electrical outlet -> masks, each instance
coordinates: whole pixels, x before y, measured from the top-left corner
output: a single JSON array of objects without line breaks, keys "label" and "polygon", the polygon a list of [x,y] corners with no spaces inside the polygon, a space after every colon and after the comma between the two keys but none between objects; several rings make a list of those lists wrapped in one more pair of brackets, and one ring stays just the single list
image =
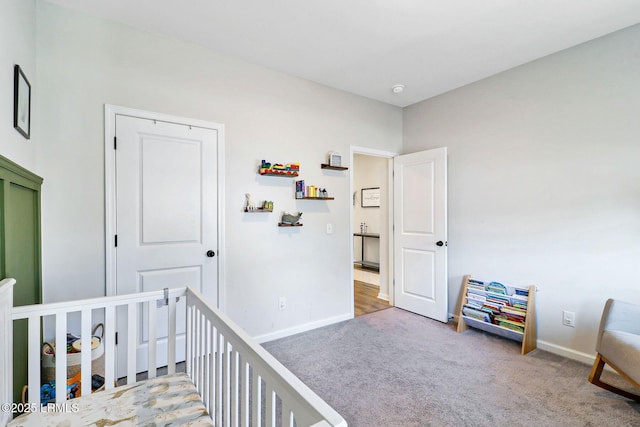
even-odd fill
[{"label": "electrical outlet", "polygon": [[278,302],[278,306],[279,310],[285,310],[286,308],[286,298],[284,297],[280,297]]},{"label": "electrical outlet", "polygon": [[567,310],[563,311],[563,325],[571,327],[575,327],[575,314],[574,312],[566,311]]},{"label": "electrical outlet", "polygon": [[326,234],[333,234],[333,225],[330,223],[329,222],[326,226]]}]

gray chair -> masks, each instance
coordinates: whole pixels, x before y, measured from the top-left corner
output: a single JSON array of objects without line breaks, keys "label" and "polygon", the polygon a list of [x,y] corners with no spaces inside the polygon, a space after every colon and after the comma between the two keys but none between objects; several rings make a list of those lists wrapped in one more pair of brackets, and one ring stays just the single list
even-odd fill
[{"label": "gray chair", "polygon": [[635,394],[601,381],[600,377],[605,364],[609,365],[636,388],[640,389],[640,305],[609,299],[605,305],[598,334],[596,346],[597,355],[589,377],[590,382],[607,390],[633,400],[640,401],[640,394]]}]

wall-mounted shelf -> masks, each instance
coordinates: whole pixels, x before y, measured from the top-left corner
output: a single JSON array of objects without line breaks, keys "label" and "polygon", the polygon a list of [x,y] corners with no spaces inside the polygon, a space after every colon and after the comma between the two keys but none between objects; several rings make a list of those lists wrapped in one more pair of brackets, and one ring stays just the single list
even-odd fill
[{"label": "wall-mounted shelf", "polygon": [[296,200],[335,200],[335,198],[333,197],[296,197]]},{"label": "wall-mounted shelf", "polygon": [[300,227],[304,225],[300,223],[298,223],[294,224],[278,223],[278,227]]},{"label": "wall-mounted shelf", "polygon": [[260,175],[265,176],[269,176],[288,177],[296,177],[298,176],[298,172],[294,171],[275,171],[271,170],[273,171],[263,172],[259,172]]},{"label": "wall-mounted shelf", "polygon": [[336,166],[332,166],[328,164],[324,164],[324,163],[320,165],[322,169],[336,170],[345,171],[343,170],[348,170],[348,167]]},{"label": "wall-mounted shelf", "polygon": [[253,210],[247,210],[245,207],[244,212],[247,213],[269,213],[274,211],[272,210],[260,208],[257,208]]}]

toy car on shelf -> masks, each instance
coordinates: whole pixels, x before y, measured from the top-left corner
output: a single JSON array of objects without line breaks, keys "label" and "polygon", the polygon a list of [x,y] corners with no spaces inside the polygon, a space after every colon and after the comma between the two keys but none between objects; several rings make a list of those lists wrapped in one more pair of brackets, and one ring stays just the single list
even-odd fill
[{"label": "toy car on shelf", "polygon": [[298,176],[298,172],[300,168],[299,163],[287,164],[282,164],[278,163],[272,164],[264,160],[262,160],[259,170],[260,175],[271,175],[294,176]]}]

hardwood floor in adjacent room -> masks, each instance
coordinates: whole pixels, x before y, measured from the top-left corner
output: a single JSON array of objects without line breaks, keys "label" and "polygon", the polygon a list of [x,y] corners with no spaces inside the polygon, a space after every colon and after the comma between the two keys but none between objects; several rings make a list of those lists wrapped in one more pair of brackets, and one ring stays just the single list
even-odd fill
[{"label": "hardwood floor in adjacent room", "polygon": [[354,295],[355,317],[392,307],[388,302],[378,298],[377,297],[379,290],[377,287],[355,280],[354,283]]}]

